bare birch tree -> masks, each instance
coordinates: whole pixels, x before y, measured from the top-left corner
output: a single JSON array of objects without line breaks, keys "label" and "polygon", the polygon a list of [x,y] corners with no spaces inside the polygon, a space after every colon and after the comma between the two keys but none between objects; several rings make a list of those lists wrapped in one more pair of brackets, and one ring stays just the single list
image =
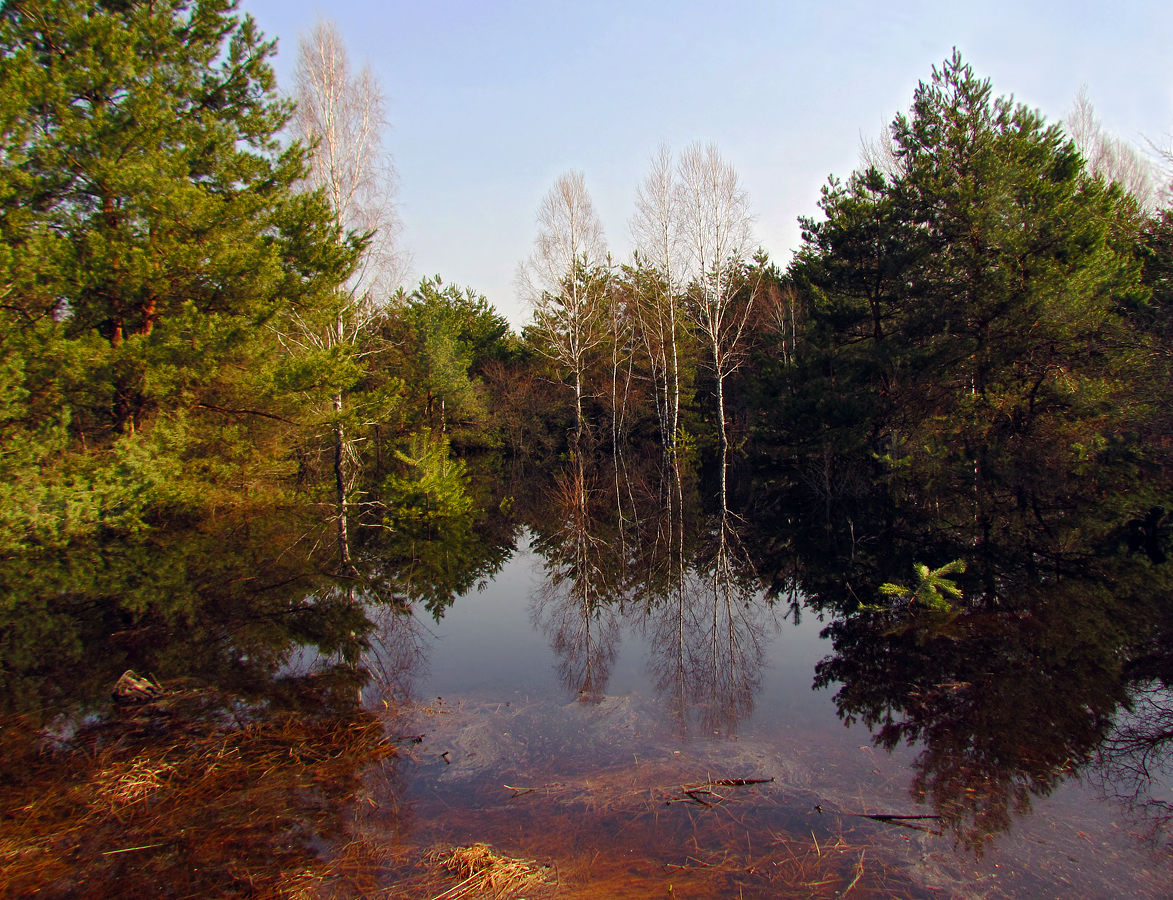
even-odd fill
[{"label": "bare birch tree", "polygon": [[630,226],[636,255],[635,266],[637,285],[635,308],[645,349],[651,366],[662,440],[670,457],[675,453],[679,427],[680,393],[680,353],[679,342],[681,323],[680,301],[682,262],[682,226],[679,209],[682,198],[676,178],[673,156],[667,145],[661,145],[653,159],[650,172],[637,190],[635,211]]},{"label": "bare birch tree", "polygon": [[1161,200],[1161,180],[1158,167],[1127,142],[1107,132],[1096,115],[1085,86],[1077,94],[1072,110],[1064,121],[1064,126],[1084,160],[1090,174],[1110,183],[1116,183],[1137,201],[1143,211],[1150,213],[1156,210]]},{"label": "bare birch tree", "polygon": [[[325,322],[310,322],[294,316],[294,334],[287,339],[326,353],[340,348],[355,356],[378,303],[387,297],[400,272],[401,260],[395,248],[399,225],[393,208],[394,170],[388,154],[382,149],[382,131],[386,124],[383,95],[368,65],[352,76],[345,47],[334,23],[321,21],[301,40],[296,79],[296,111],[292,122],[294,134],[310,147],[306,187],[323,191],[330,203],[336,223],[343,232],[366,236],[366,247],[354,274],[337,295],[332,318]],[[348,532],[349,495],[353,487],[354,448],[347,436],[344,387],[339,384],[332,393],[332,432],[338,547],[342,566],[351,566]]]},{"label": "bare birch tree", "polygon": [[890,126],[886,123],[874,138],[866,138],[861,135],[860,162],[864,168],[874,168],[891,180],[900,176],[903,171],[903,164],[897,153],[897,147],[892,137]]},{"label": "bare birch tree", "polygon": [[740,286],[738,273],[751,248],[751,221],[747,195],[734,168],[722,158],[714,144],[702,145],[698,143],[686,149],[679,162],[679,211],[682,239],[686,255],[690,293],[688,312],[708,349],[715,380],[721,453],[721,508],[726,508],[726,473],[728,446],[725,406],[725,380],[739,366],[742,341],[751,309],[751,302],[737,303]]},{"label": "bare birch tree", "polygon": [[300,42],[296,77],[296,109],[292,122],[294,136],[312,146],[307,183],[311,189],[324,189],[341,229],[371,236],[362,262],[347,288],[357,300],[387,298],[401,279],[405,262],[397,243],[401,228],[395,209],[396,174],[392,159],[382,146],[382,134],[388,124],[383,93],[369,65],[352,75],[347,51],[334,22],[320,21]]},{"label": "bare birch tree", "polygon": [[602,226],[589,195],[581,172],[570,172],[559,177],[539,208],[537,219],[539,230],[532,254],[519,270],[518,284],[521,295],[532,306],[534,327],[543,339],[543,351],[558,365],[570,373],[575,399],[575,448],[580,443],[584,429],[583,401],[585,394],[585,376],[590,354],[607,337],[606,298],[609,264]]}]

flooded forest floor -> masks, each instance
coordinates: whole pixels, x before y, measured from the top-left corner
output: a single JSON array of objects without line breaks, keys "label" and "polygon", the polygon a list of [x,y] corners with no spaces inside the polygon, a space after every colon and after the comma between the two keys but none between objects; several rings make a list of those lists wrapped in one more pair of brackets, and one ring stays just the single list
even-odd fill
[{"label": "flooded forest floor", "polygon": [[[821,749],[796,732],[783,740],[719,738],[682,743],[658,731],[638,695],[583,701],[440,699],[344,717],[329,714],[325,694],[350,687],[312,678],[263,710],[211,691],[163,684],[148,696],[118,699],[110,716],[51,739],[12,720],[4,724],[0,885],[5,896],[208,896],[473,898],[478,897],[1002,897],[1032,895],[1114,896],[1113,861],[1093,862],[1087,850],[1118,843],[1109,830],[1074,830],[1046,815],[1034,817],[1014,846],[983,857],[958,853],[935,817],[907,801],[906,771],[867,747]],[[1135,896],[1162,896],[1166,873],[1158,867],[1129,873]],[[865,775],[869,786],[851,793],[845,787]]]}]

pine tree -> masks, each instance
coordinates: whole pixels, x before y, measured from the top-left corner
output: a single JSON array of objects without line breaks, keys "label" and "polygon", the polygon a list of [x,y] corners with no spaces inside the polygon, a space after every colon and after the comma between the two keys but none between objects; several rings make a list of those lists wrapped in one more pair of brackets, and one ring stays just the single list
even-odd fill
[{"label": "pine tree", "polygon": [[790,273],[812,307],[819,370],[838,396],[854,402],[869,426],[864,445],[917,492],[932,487],[971,492],[978,527],[987,525],[985,499],[1000,495],[1044,520],[1067,501],[1058,499],[1081,478],[1086,488],[1129,471],[1116,465],[1128,454],[1118,436],[1132,432],[1125,376],[1135,343],[1122,311],[1146,302],[1133,247],[1135,205],[1117,189],[1089,176],[1075,147],[1059,128],[1011,98],[995,97],[991,86],[956,54],[917,88],[911,109],[892,124],[894,160],[888,171],[865,170],[823,192],[824,221],[806,223],[806,244]]},{"label": "pine tree", "polygon": [[[56,422],[58,505],[71,503],[67,483],[86,493],[78,468],[104,471],[113,496],[103,517],[135,498],[141,512],[176,501],[183,482],[246,482],[258,469],[274,424],[295,414],[273,389],[280,349],[270,325],[291,308],[320,306],[353,267],[357,242],[338,233],[321,196],[296,196],[291,187],[304,174],[304,150],[277,143],[291,108],[277,97],[268,60],[274,49],[230,0],[31,0],[6,3],[0,11],[0,225],[5,247],[0,263],[4,371],[22,407],[8,410],[2,465],[31,478],[15,443],[38,422]],[[61,516],[30,498],[29,515]]]}]

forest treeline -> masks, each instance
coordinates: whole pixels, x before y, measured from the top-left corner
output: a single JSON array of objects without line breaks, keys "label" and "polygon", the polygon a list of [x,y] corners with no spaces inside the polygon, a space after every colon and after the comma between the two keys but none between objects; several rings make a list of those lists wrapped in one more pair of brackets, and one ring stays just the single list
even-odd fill
[{"label": "forest treeline", "polygon": [[[859,170],[828,182],[794,259],[784,269],[752,244],[748,199],[733,169],[712,145],[660,151],[634,201],[631,259],[611,258],[581,174],[561,177],[538,212],[538,236],[517,280],[534,316],[519,335],[479,292],[430,276],[411,288],[395,287],[398,270],[370,156],[381,110],[365,74],[335,85],[314,80],[313,53],[343,53],[326,32],[304,46],[298,106],[278,93],[270,63],[274,48],[230,0],[28,0],[4,3],[0,17],[0,547],[7,556],[280,505],[316,509],[342,566],[363,528],[394,529],[467,511],[466,461],[490,452],[523,465],[621,450],[704,464],[721,473],[719,503],[725,507],[727,463],[802,482],[830,508],[876,488],[910,499],[944,489],[973,498],[963,515],[976,540],[995,540],[986,505],[1010,504],[1026,530],[1058,535],[1072,506],[1100,505],[1106,530],[1165,498],[1169,488],[1173,213],[1112,168],[1122,151],[1093,128],[1066,128],[993,91],[957,54],[932,71]],[[345,115],[353,171],[331,167],[322,115]],[[356,105],[312,104],[339,91]]]}]

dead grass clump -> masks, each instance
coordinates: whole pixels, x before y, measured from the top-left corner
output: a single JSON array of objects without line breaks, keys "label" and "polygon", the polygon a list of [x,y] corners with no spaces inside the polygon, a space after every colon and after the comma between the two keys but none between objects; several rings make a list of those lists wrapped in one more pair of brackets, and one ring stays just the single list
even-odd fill
[{"label": "dead grass clump", "polygon": [[148,759],[135,759],[113,765],[110,769],[99,772],[95,778],[94,793],[102,801],[108,803],[112,812],[148,799],[165,786],[167,779],[175,769],[170,763]]},{"label": "dead grass clump", "polygon": [[488,844],[476,843],[466,847],[433,850],[426,857],[428,865],[446,870],[461,878],[460,882],[437,895],[433,900],[461,900],[465,898],[482,897],[502,898],[527,896],[536,891],[553,886],[544,868],[535,862],[496,854]]}]

